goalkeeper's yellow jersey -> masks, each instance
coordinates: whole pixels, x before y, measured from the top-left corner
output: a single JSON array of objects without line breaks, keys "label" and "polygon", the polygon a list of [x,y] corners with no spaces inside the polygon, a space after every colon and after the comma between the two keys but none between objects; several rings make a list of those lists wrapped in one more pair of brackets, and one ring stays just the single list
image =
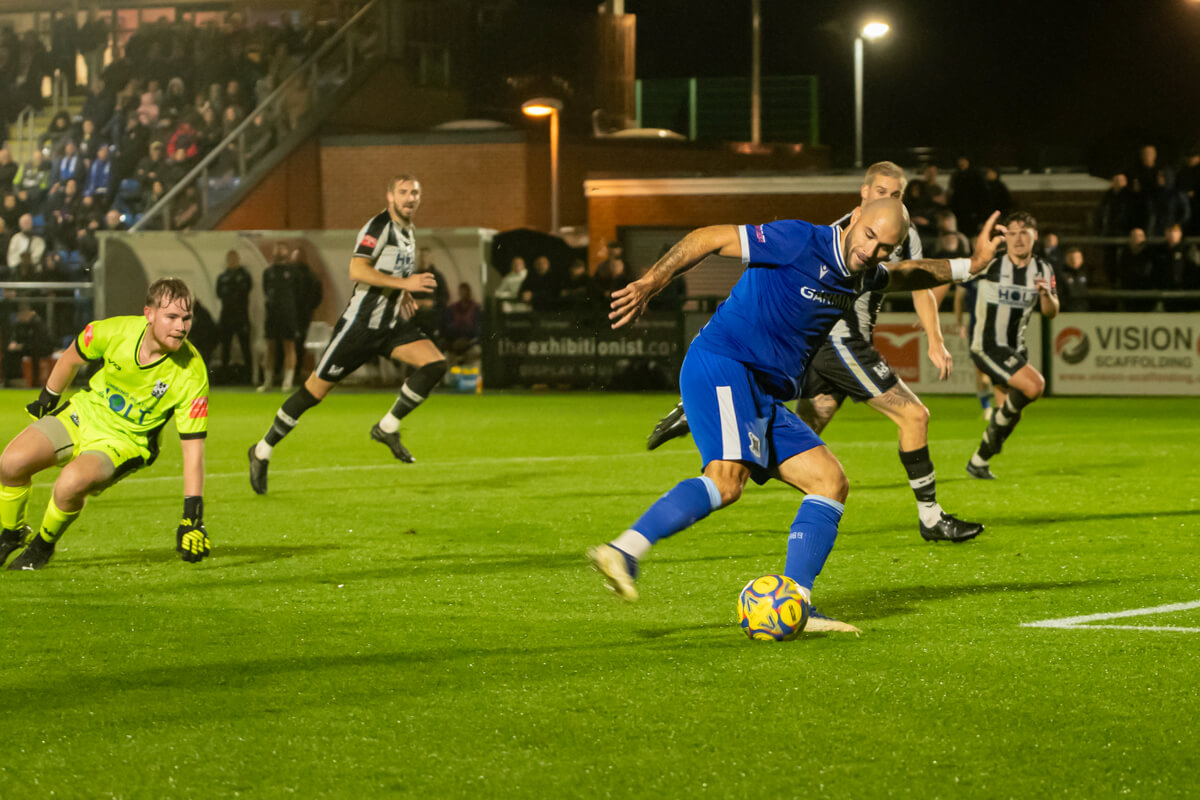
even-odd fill
[{"label": "goalkeeper's yellow jersey", "polygon": [[146,438],[152,449],[156,448],[157,435],[172,417],[182,439],[205,438],[207,428],[209,386],[206,367],[196,348],[187,340],[176,352],[166,354],[150,364],[138,364],[138,353],[144,336],[149,335],[144,316],[120,316],[97,321],[86,326],[76,339],[76,350],[89,362],[103,360],[103,365],[90,379],[88,389],[77,393],[71,399],[72,405],[85,411],[92,420],[115,433],[123,433],[138,439]]}]

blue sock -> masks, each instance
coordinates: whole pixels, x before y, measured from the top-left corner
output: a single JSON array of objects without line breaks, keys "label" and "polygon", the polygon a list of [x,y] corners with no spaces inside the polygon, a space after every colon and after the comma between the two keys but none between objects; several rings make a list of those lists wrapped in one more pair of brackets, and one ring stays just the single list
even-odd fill
[{"label": "blue sock", "polygon": [[990,392],[980,392],[976,394],[981,407],[984,410],[988,409],[990,405],[991,396]]},{"label": "blue sock", "polygon": [[804,498],[790,530],[784,574],[797,582],[800,586],[811,589],[816,577],[820,573],[836,539],[839,523],[844,511],[844,505],[832,499],[810,494]]},{"label": "blue sock", "polygon": [[632,527],[652,544],[690,526],[721,506],[720,492],[711,478],[701,477],[682,481],[658,499],[637,521]]}]

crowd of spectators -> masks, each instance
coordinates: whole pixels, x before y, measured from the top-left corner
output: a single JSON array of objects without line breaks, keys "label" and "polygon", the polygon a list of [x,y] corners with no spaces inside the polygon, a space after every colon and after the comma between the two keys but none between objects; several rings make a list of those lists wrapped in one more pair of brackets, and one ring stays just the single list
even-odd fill
[{"label": "crowd of spectators", "polygon": [[[501,313],[550,312],[608,310],[614,293],[640,276],[627,264],[622,244],[615,240],[607,243],[602,250],[602,259],[593,273],[589,274],[587,265],[582,258],[572,258],[565,272],[555,270],[550,258],[544,254],[533,258],[533,269],[529,270],[522,256],[514,256],[509,263],[508,270],[494,292]],[[679,277],[649,302],[650,310],[680,310],[686,298],[686,281]]]},{"label": "crowd of spectators", "polygon": [[[0,123],[5,134],[22,109],[43,107],[43,79],[57,73],[66,81],[68,92],[79,96],[74,84],[77,56],[82,57],[90,77],[78,118],[63,110],[54,115],[26,161],[17,164],[8,146],[0,147],[0,281],[87,281],[99,251],[99,232],[127,230],[235,128],[311,54],[321,46],[335,28],[322,22],[297,27],[286,13],[274,24],[245,25],[237,13],[230,13],[221,25],[211,22],[197,27],[186,13],[177,23],[163,20],[139,27],[122,45],[109,29],[106,17],[90,12],[84,25],[76,25],[74,14],[54,12],[47,42],[32,30],[19,36],[9,27],[0,28]],[[258,113],[244,134],[242,162],[235,143],[220,154],[210,171],[210,191],[234,187],[241,162],[251,166],[300,121],[308,109],[308,86],[286,96],[274,118]],[[64,309],[60,303],[52,321],[33,312],[47,329],[45,339],[57,343],[90,319],[89,304],[85,297]],[[202,214],[199,192],[190,184],[172,204],[167,221],[172,229],[186,229]],[[23,292],[10,290],[0,309],[0,334],[11,344]],[[143,227],[163,228],[161,216]],[[46,297],[45,290],[29,296]]]}]

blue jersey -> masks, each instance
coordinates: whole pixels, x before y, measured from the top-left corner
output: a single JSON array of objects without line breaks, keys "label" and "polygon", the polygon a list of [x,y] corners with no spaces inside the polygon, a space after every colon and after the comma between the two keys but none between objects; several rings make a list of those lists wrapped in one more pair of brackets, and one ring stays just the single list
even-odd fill
[{"label": "blue jersey", "polygon": [[739,361],[756,373],[765,390],[785,401],[798,395],[798,377],[803,375],[811,357],[860,294],[885,289],[889,274],[883,265],[854,274],[847,269],[841,249],[841,230],[836,226],[818,226],[798,220],[783,220],[767,224],[739,226],[742,260],[747,267],[729,295],[694,339],[693,346]]}]

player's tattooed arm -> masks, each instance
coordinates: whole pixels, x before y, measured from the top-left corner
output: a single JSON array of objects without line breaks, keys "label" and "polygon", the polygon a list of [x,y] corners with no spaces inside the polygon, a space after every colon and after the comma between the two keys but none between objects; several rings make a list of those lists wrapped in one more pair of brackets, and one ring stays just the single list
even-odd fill
[{"label": "player's tattooed arm", "polygon": [[649,300],[669,284],[672,279],[697,265],[709,255],[718,255],[740,258],[742,254],[738,227],[731,225],[704,227],[694,230],[677,243],[640,278],[613,292],[610,316],[613,328],[619,328],[634,321],[640,316]]},{"label": "player's tattooed arm", "polygon": [[[911,260],[888,266],[890,275],[889,284],[885,291],[913,291],[930,288],[954,280],[963,280],[964,276],[954,274],[951,260],[935,259]],[[996,224],[1000,213],[996,211],[989,216],[976,239],[974,250],[969,260],[969,275],[973,276],[983,271],[994,258],[996,249],[1005,231],[1004,226]]]}]

